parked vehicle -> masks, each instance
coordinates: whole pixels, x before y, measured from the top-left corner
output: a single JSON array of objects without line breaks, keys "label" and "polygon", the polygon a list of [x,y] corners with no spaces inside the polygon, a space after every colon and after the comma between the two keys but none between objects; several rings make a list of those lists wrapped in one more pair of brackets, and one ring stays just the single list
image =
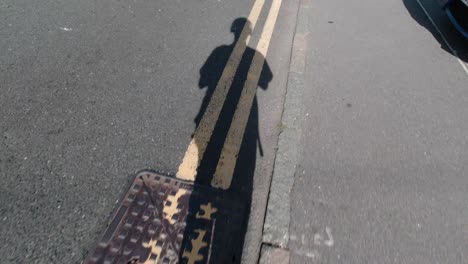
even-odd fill
[{"label": "parked vehicle", "polygon": [[458,31],[468,40],[468,0],[438,0],[441,4],[443,9],[446,13],[448,17]]}]

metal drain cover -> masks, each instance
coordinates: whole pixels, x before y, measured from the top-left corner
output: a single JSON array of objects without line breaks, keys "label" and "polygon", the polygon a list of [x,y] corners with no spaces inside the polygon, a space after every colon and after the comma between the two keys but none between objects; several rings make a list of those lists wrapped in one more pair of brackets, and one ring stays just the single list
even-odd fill
[{"label": "metal drain cover", "polygon": [[101,239],[84,262],[88,264],[101,263],[109,264],[113,263],[126,264],[149,263],[230,263],[241,261],[237,256],[241,255],[243,238],[242,227],[246,210],[239,196],[233,196],[223,191],[201,186],[174,178],[147,171],[143,171],[136,176],[134,181],[117,208],[113,218]]}]

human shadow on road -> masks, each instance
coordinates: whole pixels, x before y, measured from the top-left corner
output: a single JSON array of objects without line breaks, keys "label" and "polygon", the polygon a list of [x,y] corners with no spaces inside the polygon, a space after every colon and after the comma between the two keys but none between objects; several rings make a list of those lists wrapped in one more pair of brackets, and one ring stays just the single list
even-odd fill
[{"label": "human shadow on road", "polygon": [[[419,5],[416,0],[402,0],[405,6],[412,18],[422,26],[427,29],[440,44],[441,48],[450,54],[454,55],[451,49],[449,48],[440,34],[428,18],[423,9]],[[466,63],[468,63],[468,49],[467,47],[468,41],[464,39],[460,36],[458,36],[458,32],[456,32],[457,36],[453,36],[457,43],[461,43],[455,47],[457,55],[460,59]],[[448,24],[442,26],[452,27],[447,17],[446,23]],[[454,43],[449,43],[452,45]]]},{"label": "human shadow on road", "polygon": [[[247,40],[252,31],[250,22],[245,18],[238,18],[232,23],[230,31],[234,34],[234,42],[229,45],[222,45],[214,49],[200,70],[199,88],[205,90],[205,95],[197,115],[194,120],[196,128],[191,140],[197,146],[201,146],[203,142],[209,140],[206,150],[198,152],[199,165],[197,171],[196,183],[189,201],[189,214],[179,257],[180,263],[187,263],[199,259],[197,263],[240,263],[250,208],[254,173],[256,165],[257,149],[263,155],[259,132],[259,112],[256,91],[248,104],[243,103],[242,94],[246,94],[247,78],[258,78],[258,83],[254,86],[255,91],[259,87],[266,90],[273,76],[268,64],[259,52],[247,46],[236,70],[224,102],[213,96],[220,87],[223,71],[235,64],[232,59],[228,65],[231,56],[237,44],[246,45]],[[225,190],[217,189],[213,193],[212,181],[220,159],[223,147],[232,124],[236,111],[244,107],[246,124],[240,146],[230,187]],[[222,104],[222,109],[217,119],[210,119],[206,117],[216,104]],[[210,202],[218,207],[211,217],[201,206]],[[214,130],[210,138],[203,132],[203,128],[214,124]],[[197,193],[210,193],[210,198],[193,195]],[[251,73],[255,67],[259,70],[260,76]],[[256,62],[260,61],[262,65],[254,65],[254,57],[257,57]],[[203,215],[208,216],[204,220]]]}]

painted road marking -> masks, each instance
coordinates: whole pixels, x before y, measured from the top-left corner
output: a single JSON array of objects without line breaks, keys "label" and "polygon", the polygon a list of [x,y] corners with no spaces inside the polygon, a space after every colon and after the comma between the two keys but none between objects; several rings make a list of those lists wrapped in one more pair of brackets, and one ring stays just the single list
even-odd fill
[{"label": "painted road marking", "polygon": [[268,14],[262,34],[256,48],[257,51],[252,61],[242,93],[235,111],[233,119],[226,138],[216,170],[211,183],[212,186],[223,189],[228,189],[231,184],[235,166],[245,130],[255,96],[258,83],[267,53],[272,35],[279,12],[282,0],[273,0],[272,5]]},{"label": "painted road marking", "polygon": [[419,5],[422,9],[425,14],[428,18],[439,34],[442,38],[444,42],[450,50],[454,56],[455,56],[467,75],[468,75],[468,69],[464,63],[459,57],[457,52],[449,43],[442,32],[433,20],[431,16],[430,16],[428,12],[420,1],[421,0],[416,0]]},{"label": "painted road marking", "polygon": [[214,92],[205,112],[195,132],[186,152],[182,162],[179,167],[176,177],[181,179],[194,181],[196,178],[197,169],[199,165],[212,135],[216,122],[218,119],[228,92],[241,59],[250,39],[250,35],[254,29],[264,4],[265,0],[256,0],[248,17],[252,27],[250,29],[248,23],[245,24],[240,36],[240,40],[236,43]]}]

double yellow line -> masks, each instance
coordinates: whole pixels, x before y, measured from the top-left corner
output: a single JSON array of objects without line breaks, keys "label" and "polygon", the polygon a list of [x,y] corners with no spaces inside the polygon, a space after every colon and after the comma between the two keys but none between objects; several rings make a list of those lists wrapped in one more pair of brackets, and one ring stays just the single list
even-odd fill
[{"label": "double yellow line", "polygon": [[[246,81],[224,144],[211,184],[214,187],[225,189],[229,188],[232,181],[233,174],[246,125],[248,120],[260,76],[281,5],[282,0],[272,0],[272,4],[269,11],[261,36],[256,48],[256,52],[249,69]],[[245,24],[239,39],[246,39],[246,41],[238,41],[235,45],[205,112],[195,132],[177,172],[176,177],[181,179],[194,181],[196,179],[197,169],[205,152],[225,101],[226,97],[235,75],[237,69],[250,39],[250,33],[253,32],[265,2],[265,0],[256,0],[248,17],[251,25]]]}]

